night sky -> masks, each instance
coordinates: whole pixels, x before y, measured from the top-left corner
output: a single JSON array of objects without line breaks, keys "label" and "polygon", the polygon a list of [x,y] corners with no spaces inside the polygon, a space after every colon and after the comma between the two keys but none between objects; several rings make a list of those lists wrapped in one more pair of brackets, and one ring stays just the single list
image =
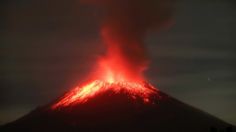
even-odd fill
[{"label": "night sky", "polygon": [[[104,52],[104,48],[99,33],[99,12],[90,6],[81,5],[79,0],[1,0],[0,45],[0,125],[16,119],[20,117],[39,106],[49,103],[68,90],[87,79],[87,76],[95,65],[97,57]],[[236,125],[236,35],[236,2],[233,0],[180,0],[175,3],[175,9],[173,17],[173,23],[170,28],[156,32],[149,33],[145,40],[152,61],[150,67],[146,73],[147,79],[161,90],[178,99],[228,122]]]}]

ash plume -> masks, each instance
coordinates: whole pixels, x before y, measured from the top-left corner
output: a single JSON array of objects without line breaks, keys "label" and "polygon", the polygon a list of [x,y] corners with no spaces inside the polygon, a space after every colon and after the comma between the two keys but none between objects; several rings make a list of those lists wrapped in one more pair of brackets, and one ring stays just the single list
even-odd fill
[{"label": "ash plume", "polygon": [[106,43],[107,51],[106,57],[112,56],[115,64],[123,62],[122,63],[127,70],[136,76],[144,71],[147,67],[149,62],[145,44],[144,43],[144,39],[148,31],[157,30],[166,25],[170,22],[173,9],[173,0],[83,0],[83,2],[88,3],[94,5],[99,8],[102,12],[102,21],[101,32],[105,45]]}]

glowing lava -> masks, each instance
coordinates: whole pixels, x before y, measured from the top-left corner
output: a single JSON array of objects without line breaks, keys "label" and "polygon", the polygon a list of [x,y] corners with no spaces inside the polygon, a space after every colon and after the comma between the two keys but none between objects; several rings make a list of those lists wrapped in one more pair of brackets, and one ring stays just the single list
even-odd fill
[{"label": "glowing lava", "polygon": [[96,80],[82,87],[77,87],[73,89],[64,96],[59,102],[54,105],[53,106],[52,108],[64,107],[81,103],[85,103],[86,102],[91,98],[106,91],[111,90],[115,93],[124,92],[133,99],[140,98],[142,98],[144,103],[148,103],[151,102],[151,97],[157,90],[149,84],[145,82],[139,82],[141,83],[133,82],[116,82],[112,83],[106,82],[100,80]]}]

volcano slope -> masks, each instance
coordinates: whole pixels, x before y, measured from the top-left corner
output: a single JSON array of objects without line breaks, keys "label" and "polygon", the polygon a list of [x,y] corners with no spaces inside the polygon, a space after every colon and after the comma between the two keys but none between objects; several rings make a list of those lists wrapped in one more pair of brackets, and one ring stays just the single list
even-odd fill
[{"label": "volcano slope", "polygon": [[62,98],[60,98],[54,102],[42,107],[38,108],[21,118],[11,123],[4,125],[0,130],[3,132],[75,132],[94,132],[98,131],[104,132],[108,131],[115,132],[121,132],[125,131],[134,132],[146,132],[150,131],[165,132],[211,132],[223,131],[230,132],[235,131],[235,127],[197,109],[183,103],[158,90],[154,90],[154,94],[152,94],[151,101],[147,102],[143,101],[142,97],[137,97],[133,98],[124,90],[117,92],[115,92],[111,89],[96,95],[85,102],[63,107],[52,108],[53,105]]}]

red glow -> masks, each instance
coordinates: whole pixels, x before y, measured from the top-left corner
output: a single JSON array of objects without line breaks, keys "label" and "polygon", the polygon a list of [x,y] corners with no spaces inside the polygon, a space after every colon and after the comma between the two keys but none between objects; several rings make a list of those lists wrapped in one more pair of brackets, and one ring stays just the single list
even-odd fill
[{"label": "red glow", "polygon": [[111,35],[113,31],[106,27],[102,31],[102,36],[107,48],[107,53],[102,57],[98,58],[98,65],[95,70],[96,75],[93,75],[94,80],[87,84],[81,87],[79,86],[73,89],[69,92],[58,102],[51,107],[54,109],[60,107],[70,106],[75,104],[84,103],[98,94],[102,93],[108,90],[112,90],[114,93],[118,93],[124,90],[132,99],[136,99],[137,97],[141,97],[144,103],[152,102],[150,96],[157,91],[157,90],[150,85],[144,82],[145,79],[142,75],[143,70],[146,68],[146,62],[142,59],[138,58],[138,61],[132,58],[137,57],[142,50],[140,46],[134,41],[129,41],[125,40],[124,43],[130,42],[131,43],[129,47],[132,52],[131,55],[124,52],[124,44],[121,44],[123,39],[118,37],[115,38]]},{"label": "red glow", "polygon": [[132,99],[136,99],[138,97],[142,97],[144,103],[148,103],[151,102],[150,97],[154,92],[155,94],[156,89],[151,86],[152,85],[144,86],[147,85],[143,82],[144,83],[128,82],[117,82],[111,83],[98,80],[96,80],[82,87],[77,87],[73,89],[64,96],[59,102],[54,105],[53,106],[52,108],[64,107],[76,104],[83,103],[87,102],[89,99],[95,96],[108,90],[112,90],[114,93],[118,93],[121,91],[125,91]]}]

